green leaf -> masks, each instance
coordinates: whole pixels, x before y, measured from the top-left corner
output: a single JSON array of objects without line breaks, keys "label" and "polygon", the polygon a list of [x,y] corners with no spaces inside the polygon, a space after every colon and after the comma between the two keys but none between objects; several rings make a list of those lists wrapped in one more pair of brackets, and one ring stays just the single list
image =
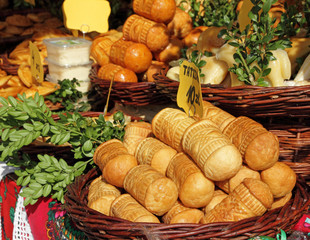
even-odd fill
[{"label": "green leaf", "polygon": [[16,184],[19,186],[21,186],[21,185],[23,181],[23,176],[22,176],[18,177],[18,179],[16,180]]},{"label": "green leaf", "polygon": [[20,185],[25,186],[30,182],[31,177],[29,174],[28,176],[26,176],[23,180],[22,184]]},{"label": "green leaf", "polygon": [[30,188],[36,190],[41,189],[43,187],[40,183],[36,182],[31,182],[29,185]]},{"label": "green leaf", "polygon": [[270,9],[272,4],[270,0],[266,0],[264,4],[263,5],[263,9],[262,7],[263,13],[267,14]]},{"label": "green leaf", "polygon": [[26,130],[31,131],[33,131],[34,127],[32,124],[28,123],[24,123],[23,126]]},{"label": "green leaf", "polygon": [[1,159],[5,159],[9,154],[9,148],[5,148],[2,153],[1,155]]},{"label": "green leaf", "polygon": [[[76,174],[72,172],[68,175],[70,175],[70,178],[71,182],[74,181],[76,175],[74,175]],[[81,170],[80,168],[78,172]],[[85,166],[86,166],[86,165],[85,164]]]},{"label": "green leaf", "polygon": [[4,97],[0,96],[0,103],[4,106],[6,106],[4,107],[8,106],[8,102]]},{"label": "green leaf", "polygon": [[55,182],[55,178],[52,174],[48,173],[48,175],[46,172],[45,177],[47,182],[50,183],[54,183]]},{"label": "green leaf", "polygon": [[85,165],[86,165],[86,163],[82,161],[78,161],[80,162],[76,162],[73,167],[75,169],[77,169]]},{"label": "green leaf", "polygon": [[47,123],[45,123],[44,127],[42,129],[42,136],[47,136],[48,133],[50,129],[50,125]]},{"label": "green leaf", "polygon": [[62,169],[66,170],[68,167],[68,165],[66,161],[62,159],[61,160],[60,158],[59,163]]},{"label": "green leaf", "polygon": [[262,76],[263,77],[265,77],[269,75],[271,71],[271,68],[268,68],[264,70]]},{"label": "green leaf", "polygon": [[29,117],[29,116],[25,114],[21,115],[20,115],[16,117],[15,118],[15,119],[20,121],[24,121],[30,118]]},{"label": "green leaf", "polygon": [[2,141],[6,141],[8,139],[9,135],[10,129],[4,129],[4,131],[3,131],[1,136],[2,140]]},{"label": "green leaf", "polygon": [[31,133],[30,133],[26,136],[25,141],[25,143],[23,144],[28,145],[31,143],[32,143],[35,138],[33,138],[33,134]]},{"label": "green leaf", "polygon": [[50,162],[49,159],[49,155],[45,154],[45,155],[38,154],[37,156],[40,161],[43,162]]},{"label": "green leaf", "polygon": [[4,106],[0,107],[0,116],[4,115],[7,111],[8,109],[8,107],[7,106]]},{"label": "green leaf", "polygon": [[23,188],[23,190],[21,194],[21,196],[25,197],[30,196],[35,192],[34,190],[28,187],[24,187],[26,188]]},{"label": "green leaf", "polygon": [[49,166],[51,167],[46,168],[45,171],[49,173],[53,172],[57,170],[57,168],[55,167]]},{"label": "green leaf", "polygon": [[38,131],[42,130],[44,126],[43,123],[37,121],[33,123],[34,128],[37,132]]},{"label": "green leaf", "polygon": [[51,198],[56,199],[58,198],[59,192],[54,193],[51,197]]},{"label": "green leaf", "polygon": [[49,162],[42,162],[38,163],[38,166],[43,169],[45,169],[51,166],[51,163]]},{"label": "green leaf", "polygon": [[35,180],[40,184],[45,185],[47,182],[47,180],[43,177],[35,177]]},{"label": "green leaf", "polygon": [[70,177],[71,176],[67,175],[64,180],[64,183],[65,181],[66,185],[69,185],[71,181],[70,182]]},{"label": "green leaf", "polygon": [[59,169],[61,169],[61,167],[57,159],[53,157],[51,157],[52,162],[55,167]]},{"label": "green leaf", "polygon": [[62,182],[60,182],[56,183],[55,185],[53,185],[52,189],[56,191],[59,191],[61,188]]},{"label": "green leaf", "polygon": [[17,101],[14,97],[10,96],[8,98],[8,102],[14,107],[18,106],[17,105]]},{"label": "green leaf", "polygon": [[62,139],[58,142],[58,145],[61,145],[69,141],[70,139],[70,132],[68,132],[62,135]]},{"label": "green leaf", "polygon": [[48,184],[44,186],[43,192],[43,196],[46,197],[50,195],[52,188],[50,184]]},{"label": "green leaf", "polygon": [[89,140],[87,140],[83,145],[82,149],[83,147],[83,151],[88,152],[92,150],[93,146],[92,142]]},{"label": "green leaf", "polygon": [[30,202],[31,205],[33,205],[37,203],[38,199],[32,199]]},{"label": "green leaf", "polygon": [[64,192],[62,188],[58,193],[57,198],[57,200],[61,201],[63,204],[64,199],[63,201]]},{"label": "green leaf", "polygon": [[[33,200],[31,196],[26,196],[25,200],[24,201],[24,206],[26,206],[32,203]],[[21,195],[22,197],[22,194]]]},{"label": "green leaf", "polygon": [[57,176],[55,176],[55,180],[57,181],[61,181],[65,179],[67,175],[65,174],[60,174]]},{"label": "green leaf", "polygon": [[35,193],[34,191],[34,194],[32,196],[33,199],[37,199],[43,195],[43,188],[38,189]]}]

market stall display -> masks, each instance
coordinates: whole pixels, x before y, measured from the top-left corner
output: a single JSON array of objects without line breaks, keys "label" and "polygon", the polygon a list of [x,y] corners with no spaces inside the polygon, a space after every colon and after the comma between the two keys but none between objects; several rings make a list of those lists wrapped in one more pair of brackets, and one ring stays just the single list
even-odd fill
[{"label": "market stall display", "polygon": [[[310,208],[310,173],[308,83],[310,54],[308,1],[299,1],[295,5],[288,1],[258,0],[237,1],[217,1],[133,0],[132,5],[124,4],[133,11],[120,26],[114,27],[103,33],[80,37],[73,37],[79,30],[46,29],[38,31],[1,56],[0,67],[0,160],[19,168],[15,173],[14,185],[23,187],[18,200],[34,211],[44,197],[56,202],[57,218],[49,213],[47,229],[50,234],[61,225],[76,237],[84,239],[188,239],[247,239],[264,235],[275,238],[280,230],[292,235]],[[202,115],[195,111],[193,116],[179,108],[165,105],[175,102],[180,85],[182,61],[194,64],[199,71],[202,96]],[[39,12],[9,16],[2,28],[7,30],[7,23],[21,29],[21,21],[29,31],[32,26],[43,22]],[[30,40],[38,48],[44,69],[44,81],[40,83],[35,81],[30,70]],[[125,114],[127,107],[145,107],[157,113],[148,120]],[[90,110],[102,100],[106,104],[103,114]],[[84,108],[77,105],[87,100],[81,96],[90,96],[95,104]],[[124,112],[109,111],[108,105],[115,103],[123,106]],[[95,97],[91,97],[90,89],[97,91]],[[87,83],[78,88],[75,83]],[[157,111],[153,104],[161,108]]]},{"label": "market stall display", "polygon": [[[217,126],[221,126],[228,118],[223,118],[215,123],[210,121],[215,110],[220,112],[224,110],[215,108],[212,104],[205,104],[204,113],[204,118],[210,120],[202,120],[198,118],[190,118],[180,110],[166,109],[161,110],[153,119],[152,126],[154,137],[145,137],[136,147],[135,155],[137,159],[145,158],[150,160],[139,160],[138,165],[133,165],[127,169],[123,184],[119,189],[121,195],[115,196],[110,207],[110,213],[106,208],[104,218],[100,218],[100,213],[91,211],[91,206],[87,204],[88,186],[95,177],[98,182],[100,172],[94,169],[85,176],[82,181],[78,180],[68,188],[65,207],[76,222],[78,227],[85,232],[89,238],[121,237],[127,231],[125,238],[132,237],[140,237],[150,234],[172,238],[181,237],[218,237],[229,238],[235,226],[240,226],[240,233],[234,233],[234,237],[238,239],[246,239],[257,234],[268,234],[274,236],[267,223],[277,211],[283,212],[288,207],[299,198],[295,191],[304,180],[297,178],[292,166],[278,161],[279,151],[279,145],[277,137],[257,123],[262,130],[255,135],[255,127],[241,127],[238,135],[251,136],[251,141],[234,141],[237,151],[271,152],[271,156],[275,154],[276,163],[268,157],[268,164],[260,170],[248,166],[244,157],[242,166],[238,165],[236,173],[226,176],[222,171],[228,167],[218,157],[216,163],[212,164],[212,159],[208,159],[208,155],[199,152],[206,151],[212,156],[224,147],[214,143],[221,132]],[[157,156],[149,153],[157,141],[164,141],[168,146],[178,149],[179,145],[174,143],[180,134],[181,142],[179,153],[174,152],[174,156],[164,155],[158,155],[167,162],[167,168],[162,169],[162,165],[152,164]],[[161,191],[155,189],[159,185],[165,188],[172,185],[165,180],[166,176],[174,181],[178,190],[178,201],[173,199],[173,191],[164,191],[168,196],[159,198]],[[114,204],[126,197],[123,204],[137,210],[126,214],[114,214]],[[101,159],[110,159],[115,162],[123,153],[104,151],[98,148],[96,156]],[[275,143],[264,146],[259,150],[250,146],[256,141],[260,142],[258,136],[268,139],[269,135],[276,139]],[[214,195],[215,186],[227,193],[213,207],[209,206]],[[276,225],[282,229],[288,226],[286,219],[290,214],[286,212],[285,217],[273,216],[278,219]],[[219,233],[216,225],[209,224],[213,222],[222,222],[228,221],[225,226],[227,231]],[[115,185],[101,166],[103,184],[110,184]],[[304,189],[303,198],[308,199],[301,205],[306,213],[309,206],[308,190]],[[251,233],[244,229],[242,219],[247,219],[248,223],[255,224]],[[229,129],[234,125],[235,119],[243,120],[224,113],[232,119],[226,126],[222,134],[225,135],[225,129]],[[169,225],[170,219],[176,213],[181,214],[181,208],[184,212],[174,223],[183,223]],[[173,115],[175,119],[179,119],[179,123],[185,123],[187,118],[193,120],[188,124],[177,124],[170,121],[168,116]],[[185,212],[196,208],[200,220],[194,217],[189,217]],[[214,166],[217,170],[211,170],[212,178],[204,171]],[[221,159],[227,156],[231,157],[232,147],[227,154],[222,155]],[[218,173],[223,179],[216,178],[214,182],[211,180]],[[253,157],[262,159],[266,156],[254,154]],[[194,153],[187,155],[182,151],[188,151],[189,148]],[[160,207],[160,212],[155,206],[169,206],[167,209]],[[196,140],[187,141],[187,134]],[[129,199],[135,199],[134,205],[130,203]],[[148,218],[149,223],[138,224],[141,221],[146,222]],[[195,144],[197,139],[204,142]],[[98,219],[95,223],[88,219]],[[143,214],[139,217],[140,207]],[[247,119],[253,124],[255,120]],[[146,144],[149,140],[153,144]],[[268,147],[275,150],[269,151]],[[295,225],[290,219],[290,224]],[[159,220],[161,224],[155,223]],[[267,225],[263,226],[265,220]],[[149,152],[145,147],[150,148]],[[166,131],[163,126],[167,126]],[[209,163],[211,167],[206,167]],[[201,230],[196,232],[196,228]],[[249,133],[250,128],[253,132]],[[208,132],[204,133],[208,128]]]},{"label": "market stall display", "polygon": [[[306,70],[308,65],[307,57],[310,51],[309,42],[308,23],[294,18],[298,13],[308,15],[286,3],[277,3],[260,13],[255,11],[251,13],[257,16],[258,21],[253,21],[243,32],[232,25],[228,31],[221,25],[210,26],[200,34],[197,40],[197,46],[191,46],[183,58],[191,60],[195,59],[200,62],[202,96],[204,100],[209,101],[234,114],[252,117],[277,116],[306,117],[308,113],[308,81],[309,77]],[[162,93],[167,95],[175,102],[179,83],[179,63],[182,59],[171,63],[168,72],[157,73],[153,76],[157,81],[157,86]],[[268,33],[273,34],[271,38],[263,37],[268,24]],[[268,18],[276,12],[279,13],[275,19]],[[272,54],[275,59],[268,59],[268,54]],[[306,9],[307,3],[298,7]],[[278,33],[273,29],[277,25]],[[263,63],[270,63],[265,66],[263,68]],[[209,55],[203,55],[206,50]],[[287,44],[291,41],[291,47]],[[226,7],[223,5],[223,12]]]}]

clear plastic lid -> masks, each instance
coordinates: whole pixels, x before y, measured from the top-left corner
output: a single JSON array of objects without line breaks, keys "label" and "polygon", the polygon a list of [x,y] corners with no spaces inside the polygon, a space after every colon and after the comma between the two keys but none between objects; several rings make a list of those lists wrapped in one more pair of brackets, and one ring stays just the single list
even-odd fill
[{"label": "clear plastic lid", "polygon": [[60,38],[51,38],[42,40],[47,47],[53,47],[58,49],[81,48],[90,47],[92,43],[91,41],[76,37],[64,37]]}]

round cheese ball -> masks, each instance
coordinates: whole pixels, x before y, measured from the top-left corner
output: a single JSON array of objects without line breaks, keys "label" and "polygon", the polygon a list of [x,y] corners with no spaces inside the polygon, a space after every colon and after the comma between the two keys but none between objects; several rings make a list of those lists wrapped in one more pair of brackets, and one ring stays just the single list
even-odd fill
[{"label": "round cheese ball", "polygon": [[286,164],[282,162],[276,162],[273,166],[261,172],[261,177],[262,181],[266,183],[270,188],[274,198],[278,198],[282,197],[286,195],[293,190],[294,187],[296,183],[296,175],[294,171]]}]

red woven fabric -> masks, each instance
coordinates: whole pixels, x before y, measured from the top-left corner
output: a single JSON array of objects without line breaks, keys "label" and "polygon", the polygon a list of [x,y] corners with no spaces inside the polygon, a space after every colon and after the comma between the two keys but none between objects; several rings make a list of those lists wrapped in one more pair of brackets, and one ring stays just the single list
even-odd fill
[{"label": "red woven fabric", "polygon": [[310,213],[308,214],[304,214],[302,217],[293,229],[294,230],[303,232],[308,233],[310,233]]},{"label": "red woven fabric", "polygon": [[50,209],[48,205],[49,203],[53,199],[49,198],[40,198],[35,205],[27,205],[26,207],[26,211],[28,218],[28,220],[34,239],[47,240],[48,240],[46,228],[46,223],[48,220],[48,213]]},{"label": "red woven fabric", "polygon": [[13,229],[14,216],[15,212],[17,198],[20,190],[20,186],[17,186],[15,182],[7,177],[3,177],[5,178],[0,182],[0,199],[1,213],[2,235],[2,239],[12,239]]}]

